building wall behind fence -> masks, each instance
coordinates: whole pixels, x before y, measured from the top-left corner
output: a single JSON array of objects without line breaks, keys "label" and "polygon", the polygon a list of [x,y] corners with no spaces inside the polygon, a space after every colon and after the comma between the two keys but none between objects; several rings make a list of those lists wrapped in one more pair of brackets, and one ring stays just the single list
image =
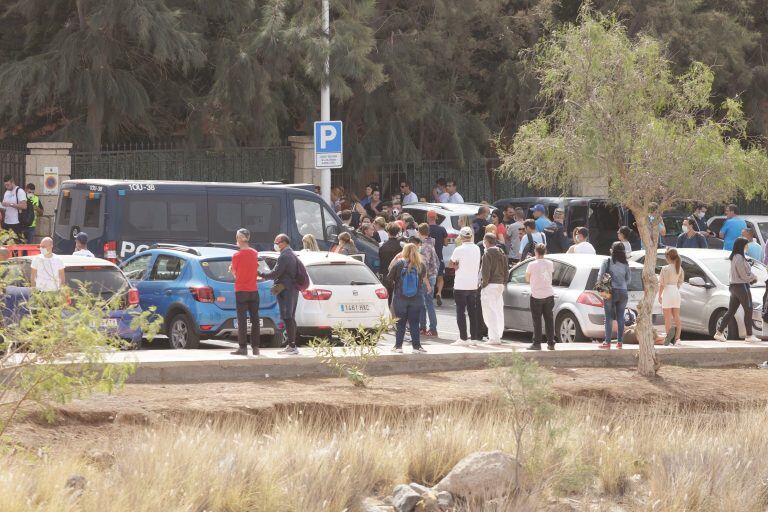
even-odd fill
[{"label": "building wall behind fence", "polygon": [[126,146],[99,152],[83,152],[75,151],[72,156],[72,179],[100,178],[104,179],[151,180],[214,181],[223,182],[292,181],[294,164],[292,149],[287,146],[260,148],[241,147],[221,150],[201,149],[192,150],[182,149],[161,149],[155,148],[145,149],[141,146]]}]

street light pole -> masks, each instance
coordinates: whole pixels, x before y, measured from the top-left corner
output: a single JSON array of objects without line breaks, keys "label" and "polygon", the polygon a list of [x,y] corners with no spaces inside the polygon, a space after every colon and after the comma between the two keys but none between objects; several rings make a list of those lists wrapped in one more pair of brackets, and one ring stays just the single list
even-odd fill
[{"label": "street light pole", "polygon": [[[330,121],[330,72],[329,55],[326,55],[323,77],[321,83],[321,121]],[[331,169],[319,169],[321,192],[323,198],[331,205]],[[330,15],[329,0],[322,0],[322,27],[328,48],[330,44]]]}]

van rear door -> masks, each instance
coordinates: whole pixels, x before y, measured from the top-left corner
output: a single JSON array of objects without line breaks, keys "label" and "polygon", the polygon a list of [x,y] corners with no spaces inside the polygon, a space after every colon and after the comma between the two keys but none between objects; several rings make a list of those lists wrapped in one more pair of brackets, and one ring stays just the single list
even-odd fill
[{"label": "van rear door", "polygon": [[54,232],[57,242],[56,251],[65,254],[71,254],[74,250],[74,236],[80,232],[85,232],[89,239],[89,248],[94,254],[101,255],[99,244],[105,229],[105,196],[106,192],[103,186],[75,185],[68,186],[64,184],[60,192],[56,213],[54,228]]}]

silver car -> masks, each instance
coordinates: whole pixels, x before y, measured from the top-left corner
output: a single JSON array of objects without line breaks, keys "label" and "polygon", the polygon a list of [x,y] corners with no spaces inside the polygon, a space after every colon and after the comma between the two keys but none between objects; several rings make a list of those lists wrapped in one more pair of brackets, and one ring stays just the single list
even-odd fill
[{"label": "silver car", "polygon": [[[555,294],[554,316],[555,320],[555,340],[562,343],[580,342],[604,338],[605,317],[602,299],[593,291],[600,267],[608,256],[580,254],[553,254],[545,256],[554,263],[553,285]],[[525,282],[525,275],[528,265],[534,259],[528,259],[511,268],[504,296],[505,329],[532,332],[533,326],[530,308],[530,285]],[[642,266],[636,263],[630,262],[631,278],[628,288],[629,295],[628,308],[636,312],[637,306],[643,295],[642,276]],[[654,308],[653,321],[655,325],[663,324],[660,305]]]},{"label": "silver car", "polygon": [[[720,320],[727,310],[730,297],[728,286],[730,265],[729,252],[712,249],[679,249],[685,281],[680,290],[682,300],[680,314],[684,332],[691,332],[712,337]],[[753,304],[752,320],[754,334],[760,337],[763,329],[762,306],[768,272],[763,264],[747,258],[752,266],[752,271],[759,279],[751,288]],[[743,312],[740,308],[733,322],[724,329],[727,339],[736,339],[746,337]],[[661,271],[661,267],[667,264],[664,255],[664,250],[659,250],[656,265],[657,274]],[[643,263],[645,256],[644,250],[631,253],[630,259],[639,263]]]}]

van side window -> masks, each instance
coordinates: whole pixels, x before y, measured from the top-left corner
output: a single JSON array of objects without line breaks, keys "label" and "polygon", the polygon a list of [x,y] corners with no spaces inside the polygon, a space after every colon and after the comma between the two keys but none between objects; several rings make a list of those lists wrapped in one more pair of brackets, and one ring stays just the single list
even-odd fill
[{"label": "van side window", "polygon": [[127,239],[150,240],[154,237],[166,239],[204,239],[207,235],[207,223],[205,217],[206,211],[203,194],[191,194],[187,195],[173,194],[137,194],[129,193],[125,199],[124,221],[122,225],[123,237]]},{"label": "van side window", "polygon": [[280,230],[282,213],[281,199],[276,196],[215,195],[209,194],[208,198],[209,212],[211,222],[209,239],[215,242],[232,242],[234,234],[239,228],[246,228],[251,232],[251,243],[271,243]]},{"label": "van side window", "polygon": [[97,198],[87,198],[85,204],[85,212],[84,216],[83,227],[88,227],[97,228],[100,226],[101,212],[101,197]]},{"label": "van side window", "polygon": [[71,217],[72,209],[72,199],[70,195],[64,196],[62,194],[60,205],[56,216],[58,221],[58,224],[63,225],[69,225]]},{"label": "van side window", "polygon": [[185,265],[186,261],[176,256],[164,255],[159,255],[153,268],[150,280],[171,281],[176,280],[180,275]]},{"label": "van side window", "polygon": [[323,221],[323,214],[321,205],[317,202],[303,199],[294,199],[294,209],[296,220],[297,229],[302,237],[308,234],[312,235],[318,240],[325,240],[325,235]]}]

